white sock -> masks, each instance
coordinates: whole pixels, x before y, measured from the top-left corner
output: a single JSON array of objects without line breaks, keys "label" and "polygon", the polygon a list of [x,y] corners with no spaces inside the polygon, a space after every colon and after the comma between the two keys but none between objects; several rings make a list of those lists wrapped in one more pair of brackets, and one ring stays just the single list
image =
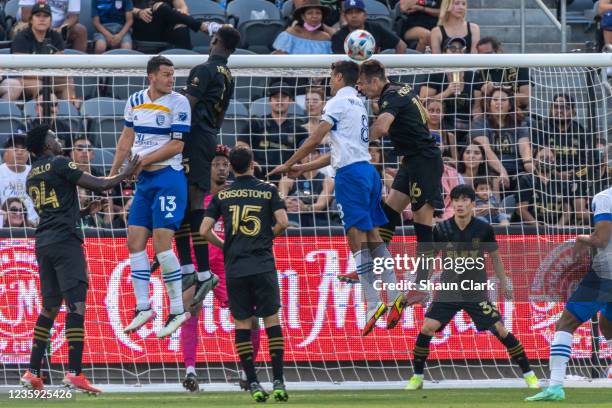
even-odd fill
[{"label": "white sock", "polygon": [[194,374],[194,375],[196,374],[195,367],[193,366],[189,366],[187,367],[186,368],[186,375],[190,374]]},{"label": "white sock", "polygon": [[191,274],[195,272],[195,268],[193,264],[189,264],[185,265],[181,265],[181,273],[184,275]]},{"label": "white sock", "polygon": [[[386,260],[388,258],[392,258],[386,244],[382,243],[372,251],[372,258],[381,258]],[[381,277],[382,282],[387,283],[387,284],[392,283],[394,288],[396,283],[396,277],[395,273],[394,268],[384,268]],[[394,289],[392,290],[387,290],[388,294],[387,300],[392,303],[400,293]],[[387,263],[383,263],[384,266]]]},{"label": "white sock", "polygon": [[150,264],[146,251],[134,253],[129,255],[133,288],[136,297],[137,309],[140,310],[146,310],[150,308],[149,291],[149,284],[151,272],[150,271]]},{"label": "white sock", "polygon": [[198,278],[199,281],[202,282],[207,280],[212,276],[210,270],[205,270],[207,271],[197,272]]},{"label": "white sock", "polygon": [[424,374],[414,374],[414,377],[423,378],[424,376]]},{"label": "white sock", "polygon": [[525,378],[535,373],[531,370],[530,371],[523,373],[524,378]]},{"label": "white sock", "polygon": [[356,269],[360,282],[365,293],[365,297],[367,304],[367,309],[370,310],[376,307],[380,299],[378,292],[373,286],[375,277],[373,271],[373,264],[371,255],[369,249],[364,249],[355,253],[354,257],[356,265]]},{"label": "white sock", "polygon": [[182,296],[182,277],[180,264],[178,259],[172,249],[158,253],[157,255],[170,302],[170,314],[181,314],[184,312]]},{"label": "white sock", "polygon": [[562,331],[557,331],[550,349],[550,386],[557,385],[563,385],[564,380],[566,373],[567,364],[571,356],[571,349],[573,338],[573,334]]}]

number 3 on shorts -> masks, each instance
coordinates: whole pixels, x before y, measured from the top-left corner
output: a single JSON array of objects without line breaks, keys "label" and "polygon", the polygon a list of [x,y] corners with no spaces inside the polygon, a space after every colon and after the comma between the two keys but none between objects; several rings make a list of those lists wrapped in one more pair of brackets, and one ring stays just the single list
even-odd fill
[{"label": "number 3 on shorts", "polygon": [[175,203],[176,196],[161,196],[159,197],[160,203],[160,208],[162,212],[167,212],[165,211],[171,212],[175,210],[176,208],[176,201]]}]

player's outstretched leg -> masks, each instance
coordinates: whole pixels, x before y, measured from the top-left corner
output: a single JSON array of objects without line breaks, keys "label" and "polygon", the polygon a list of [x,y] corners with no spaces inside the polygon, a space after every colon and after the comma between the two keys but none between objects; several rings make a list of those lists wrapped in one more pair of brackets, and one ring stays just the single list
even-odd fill
[{"label": "player's outstretched leg", "polygon": [[[405,294],[400,291],[393,289],[387,289],[387,298],[390,302],[388,306],[389,308],[389,312],[387,318],[387,329],[393,329],[400,320],[404,309],[407,304],[407,300]],[[378,244],[371,252],[373,258],[386,259],[391,258],[391,255],[387,247],[387,245],[381,242],[379,246]],[[394,268],[390,268],[384,267],[384,268],[380,276],[383,283],[390,284],[395,288],[396,278]],[[388,265],[384,261],[382,265]]]},{"label": "player's outstretched leg", "polygon": [[183,326],[181,332],[181,346],[183,354],[183,358],[186,371],[186,375],[182,384],[184,388],[191,392],[199,391],[199,387],[195,369],[197,345],[198,334],[198,330],[197,326],[198,322],[198,315],[192,315]]},{"label": "player's outstretched leg", "polygon": [[136,298],[137,305],[134,318],[130,324],[124,328],[124,333],[130,333],[136,331],[150,321],[156,317],[155,311],[151,308],[149,300],[149,283],[151,274],[148,256],[145,250],[134,253],[130,253],[129,257],[130,261],[132,281],[133,288]]},{"label": "player's outstretched leg", "polygon": [[55,318],[59,310],[59,307],[45,307],[39,315],[33,331],[33,340],[31,352],[29,368],[23,375],[20,380],[20,384],[28,389],[41,390],[44,388],[43,380],[40,375],[42,362],[50,337],[50,331],[53,326]]},{"label": "player's outstretched leg", "polygon": [[357,273],[365,295],[367,307],[366,318],[366,323],[362,332],[362,336],[367,336],[374,328],[377,321],[384,315],[387,310],[387,307],[385,303],[380,301],[379,295],[374,286],[373,261],[369,249],[365,248],[354,253]]},{"label": "player's outstretched leg", "polygon": [[521,369],[528,388],[535,389],[539,389],[538,379],[535,374],[531,369],[529,361],[522,344],[513,334],[506,329],[502,322],[499,322],[490,330],[496,337],[506,348],[510,357],[518,364]]},{"label": "player's outstretched leg", "polygon": [[157,338],[163,338],[170,335],[175,331],[191,317],[190,313],[184,310],[182,295],[182,277],[180,264],[176,256],[172,250],[167,250],[157,253],[157,258],[159,262],[170,303],[170,313],[163,328],[157,332]]}]

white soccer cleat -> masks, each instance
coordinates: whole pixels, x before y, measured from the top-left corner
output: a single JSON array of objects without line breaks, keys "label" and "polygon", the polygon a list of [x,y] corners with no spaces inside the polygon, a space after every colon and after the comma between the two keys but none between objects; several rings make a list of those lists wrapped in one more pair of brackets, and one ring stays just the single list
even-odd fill
[{"label": "white soccer cleat", "polygon": [[147,323],[155,319],[156,313],[152,308],[147,310],[140,310],[142,311],[137,310],[134,318],[130,324],[124,328],[124,333],[128,334],[136,331]]},{"label": "white soccer cleat", "polygon": [[180,314],[170,314],[163,328],[160,329],[156,334],[157,338],[160,339],[168,336],[175,332],[178,328],[188,320],[191,316],[189,312],[186,311]]}]

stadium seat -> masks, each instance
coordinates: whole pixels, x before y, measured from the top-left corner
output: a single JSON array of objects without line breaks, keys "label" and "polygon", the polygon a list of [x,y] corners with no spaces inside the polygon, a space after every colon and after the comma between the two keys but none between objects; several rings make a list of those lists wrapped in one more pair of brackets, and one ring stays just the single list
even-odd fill
[{"label": "stadium seat", "polygon": [[104,95],[110,98],[124,100],[129,98],[134,93],[146,88],[148,85],[146,77],[138,75],[140,76],[117,76],[107,77],[105,81]]},{"label": "stadium seat", "polygon": [[[262,97],[252,102],[250,106],[250,115],[256,117],[263,117],[269,115],[271,112],[271,108],[267,97]],[[294,103],[289,106],[288,115],[290,117],[305,117],[305,112],[303,108],[297,104]]]},{"label": "stadium seat", "polygon": [[[220,23],[225,23],[226,21],[225,11],[218,3],[211,0],[186,0],[186,4],[188,7],[190,16],[196,19],[201,19],[207,21],[212,21]],[[208,46],[210,42],[210,38],[207,33],[190,31],[190,35],[192,44],[192,47],[201,46]]]},{"label": "stadium seat", "polygon": [[122,49],[118,48],[120,49],[114,49],[104,52],[103,55],[142,55],[143,53],[139,51],[131,49]]},{"label": "stadium seat", "polygon": [[9,0],[4,6],[4,10],[5,18],[7,23],[7,27],[11,28],[10,27],[17,22],[17,17],[19,10],[19,0]]},{"label": "stadium seat", "polygon": [[389,30],[393,29],[391,14],[388,8],[382,3],[378,1],[374,0],[364,0],[364,2],[368,16],[367,20],[379,23]]},{"label": "stadium seat", "polygon": [[281,15],[284,20],[285,20],[286,25],[290,25],[292,21],[292,15],[294,7],[293,4],[293,0],[288,0],[283,3],[283,5],[281,11]]},{"label": "stadium seat", "polygon": [[94,98],[84,102],[81,108],[81,112],[87,124],[86,129],[92,143],[96,146],[105,148],[116,146],[116,142],[123,127],[124,121],[123,117],[126,101],[109,98]]},{"label": "stadium seat", "polygon": [[233,147],[235,144],[237,137],[248,133],[250,119],[247,107],[242,102],[231,100],[226,113],[225,118],[220,133],[220,143]]},{"label": "stadium seat", "polygon": [[145,41],[133,40],[133,48],[138,51],[145,54],[157,54],[167,49],[172,47],[172,44],[166,42],[150,41]]},{"label": "stadium seat", "polygon": [[160,55],[199,55],[201,54],[196,51],[186,49],[172,48],[173,49],[168,49],[161,52]]},{"label": "stadium seat", "polygon": [[96,31],[93,26],[92,13],[92,2],[85,0],[80,2],[81,6],[79,17],[79,23],[86,27],[88,36],[88,40],[91,42],[93,39],[93,35]]},{"label": "stadium seat", "polygon": [[281,18],[279,9],[273,3],[263,0],[234,0],[228,4],[227,12],[229,21],[240,31],[242,39],[242,47],[260,54],[268,53],[272,51],[272,44],[277,35],[285,28]]},{"label": "stadium seat", "polygon": [[1,49],[0,50],[0,54],[10,54],[11,52],[10,53],[10,48],[3,48]]},{"label": "stadium seat", "polygon": [[92,166],[96,167],[104,172],[104,174],[108,174],[112,166],[113,161],[115,153],[115,149],[111,148],[93,148],[93,157],[91,163]]},{"label": "stadium seat", "polygon": [[243,102],[250,102],[264,96],[266,78],[253,76],[239,76],[235,78],[235,86],[233,99]]},{"label": "stadium seat", "polygon": [[593,19],[591,11],[593,10],[593,0],[575,0],[568,3],[566,13],[566,19],[568,24],[584,24],[589,25],[593,24]]},{"label": "stadium seat", "polygon": [[239,55],[255,55],[258,54],[254,52],[247,49],[237,48],[234,53],[234,54]]},{"label": "stadium seat", "polygon": [[0,102],[0,145],[3,145],[6,140],[13,134],[17,133],[18,129],[24,131],[26,128],[23,114],[17,105],[11,102]]}]

